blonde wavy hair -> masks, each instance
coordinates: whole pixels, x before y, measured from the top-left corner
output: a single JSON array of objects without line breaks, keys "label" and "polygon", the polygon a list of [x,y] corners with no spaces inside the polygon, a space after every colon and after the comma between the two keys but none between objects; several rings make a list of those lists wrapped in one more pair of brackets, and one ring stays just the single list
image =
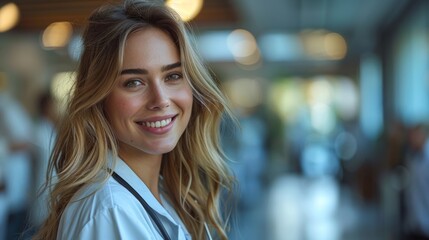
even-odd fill
[{"label": "blonde wavy hair", "polygon": [[[219,207],[220,195],[223,188],[230,189],[233,180],[227,167],[219,142],[219,129],[222,116],[232,116],[225,97],[221,91],[219,86],[199,57],[190,36],[188,26],[183,23],[178,15],[161,2],[138,0],[126,0],[122,4],[102,6],[91,15],[83,35],[83,53],[78,67],[77,80],[69,103],[67,112],[58,131],[57,141],[52,154],[49,169],[47,186],[50,190],[50,214],[34,239],[55,239],[60,219],[65,208],[75,193],[86,184],[99,181],[103,183],[110,177],[110,173],[102,170],[108,168],[108,156],[110,152],[116,156],[118,151],[116,139],[104,113],[103,102],[111,92],[122,66],[125,43],[130,33],[150,26],[158,28],[168,33],[179,50],[184,74],[189,81],[193,91],[194,102],[190,121],[174,150],[164,155],[161,171],[167,191],[176,210],[194,239],[205,239],[204,223],[208,223],[212,231],[221,239],[227,239],[224,220]],[[56,178],[49,177],[56,171]],[[104,173],[100,179],[100,173]]]}]

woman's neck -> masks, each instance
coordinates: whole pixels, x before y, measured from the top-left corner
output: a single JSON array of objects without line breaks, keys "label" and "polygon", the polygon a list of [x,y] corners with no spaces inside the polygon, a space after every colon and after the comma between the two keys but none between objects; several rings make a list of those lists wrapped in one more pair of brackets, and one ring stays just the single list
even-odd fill
[{"label": "woman's neck", "polygon": [[121,158],[145,184],[149,189],[156,199],[162,204],[159,192],[159,179],[160,171],[162,160],[162,155],[153,155],[143,154],[135,155],[124,153],[121,154],[121,151],[118,152]]}]

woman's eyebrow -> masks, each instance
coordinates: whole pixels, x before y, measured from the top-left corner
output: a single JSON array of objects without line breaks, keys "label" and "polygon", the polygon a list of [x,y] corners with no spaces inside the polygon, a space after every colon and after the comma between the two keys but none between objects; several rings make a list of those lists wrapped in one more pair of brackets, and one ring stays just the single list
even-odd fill
[{"label": "woman's eyebrow", "polygon": [[163,72],[176,68],[181,66],[181,62],[177,62],[175,63],[166,65],[161,68],[162,73]]},{"label": "woman's eyebrow", "polygon": [[134,68],[132,69],[125,69],[121,71],[120,75],[131,74],[140,75],[144,74],[148,74],[148,71],[145,69],[138,68]]},{"label": "woman's eyebrow", "polygon": [[[141,75],[148,74],[148,70],[140,68],[133,68],[131,69],[123,69],[120,74],[121,75],[130,74]],[[166,65],[161,67],[161,71],[164,72],[181,66],[181,62],[177,62],[175,63]]]}]

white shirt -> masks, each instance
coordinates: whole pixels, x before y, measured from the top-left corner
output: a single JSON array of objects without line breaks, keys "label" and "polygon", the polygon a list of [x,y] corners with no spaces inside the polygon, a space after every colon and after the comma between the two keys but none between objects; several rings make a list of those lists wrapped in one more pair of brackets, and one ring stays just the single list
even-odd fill
[{"label": "white shirt", "polygon": [[[133,194],[111,177],[101,188],[99,184],[91,184],[83,188],[75,194],[71,201],[67,206],[61,218],[57,235],[57,239],[66,240],[84,240],[137,239],[141,240],[146,239],[162,239],[160,232],[142,205]],[[125,162],[118,158],[116,163],[115,172],[133,187],[155,212],[165,228],[172,240],[190,240],[191,236],[187,231],[184,225],[171,205],[161,194],[162,206],[156,199],[144,183],[129,167]]]}]

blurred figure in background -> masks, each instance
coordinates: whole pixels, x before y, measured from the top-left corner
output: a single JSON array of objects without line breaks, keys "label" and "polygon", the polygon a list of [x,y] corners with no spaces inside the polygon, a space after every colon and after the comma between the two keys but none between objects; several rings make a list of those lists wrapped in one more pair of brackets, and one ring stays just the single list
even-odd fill
[{"label": "blurred figure in background", "polygon": [[239,129],[231,128],[233,124],[229,122],[223,122],[225,132],[222,133],[222,140],[223,148],[231,161],[229,163],[237,182],[237,193],[236,206],[233,206],[234,212],[231,230],[229,236],[229,240],[242,239],[262,239],[266,237],[264,230],[266,222],[264,217],[260,217],[264,212],[262,206],[266,195],[265,188],[266,168],[268,156],[267,145],[268,127],[266,123],[267,119],[267,110],[262,104],[264,83],[261,79],[244,79],[236,79],[224,82],[224,87],[236,112],[240,127]]},{"label": "blurred figure in background", "polygon": [[240,131],[233,135],[237,138],[231,141],[235,143],[225,147],[228,151],[229,157],[234,160],[230,165],[237,180],[239,193],[238,194],[236,214],[237,215],[235,220],[239,226],[231,231],[230,239],[261,239],[264,235],[262,228],[265,221],[260,217],[262,209],[258,208],[266,195],[263,182],[263,177],[267,156],[265,148],[266,134],[266,129],[262,118],[256,114],[250,115],[243,115],[239,117],[240,125]]},{"label": "blurred figure in background", "polygon": [[28,209],[31,177],[31,149],[30,144],[32,141],[32,132],[33,128],[31,120],[26,111],[11,95],[12,91],[8,88],[8,83],[6,77],[0,75],[0,135],[5,139],[7,152],[4,162],[4,173],[6,205],[8,210],[8,214],[6,239],[16,239],[24,229]]},{"label": "blurred figure in background", "polygon": [[422,124],[418,124],[410,129],[408,137],[409,143],[408,153],[406,159],[406,165],[408,170],[407,183],[405,190],[404,201],[405,199],[405,227],[406,235],[405,239],[410,240],[424,240],[429,239],[429,150],[428,133],[426,127]]},{"label": "blurred figure in background", "polygon": [[47,91],[39,96],[38,109],[38,113],[39,115],[35,122],[35,151],[36,157],[33,165],[34,183],[33,193],[35,198],[32,202],[30,217],[30,224],[33,229],[34,230],[38,229],[45,219],[48,213],[48,191],[41,191],[46,181],[46,177],[50,155],[56,138],[56,131],[55,127],[57,119],[57,111],[54,99],[53,99],[51,94]]}]

